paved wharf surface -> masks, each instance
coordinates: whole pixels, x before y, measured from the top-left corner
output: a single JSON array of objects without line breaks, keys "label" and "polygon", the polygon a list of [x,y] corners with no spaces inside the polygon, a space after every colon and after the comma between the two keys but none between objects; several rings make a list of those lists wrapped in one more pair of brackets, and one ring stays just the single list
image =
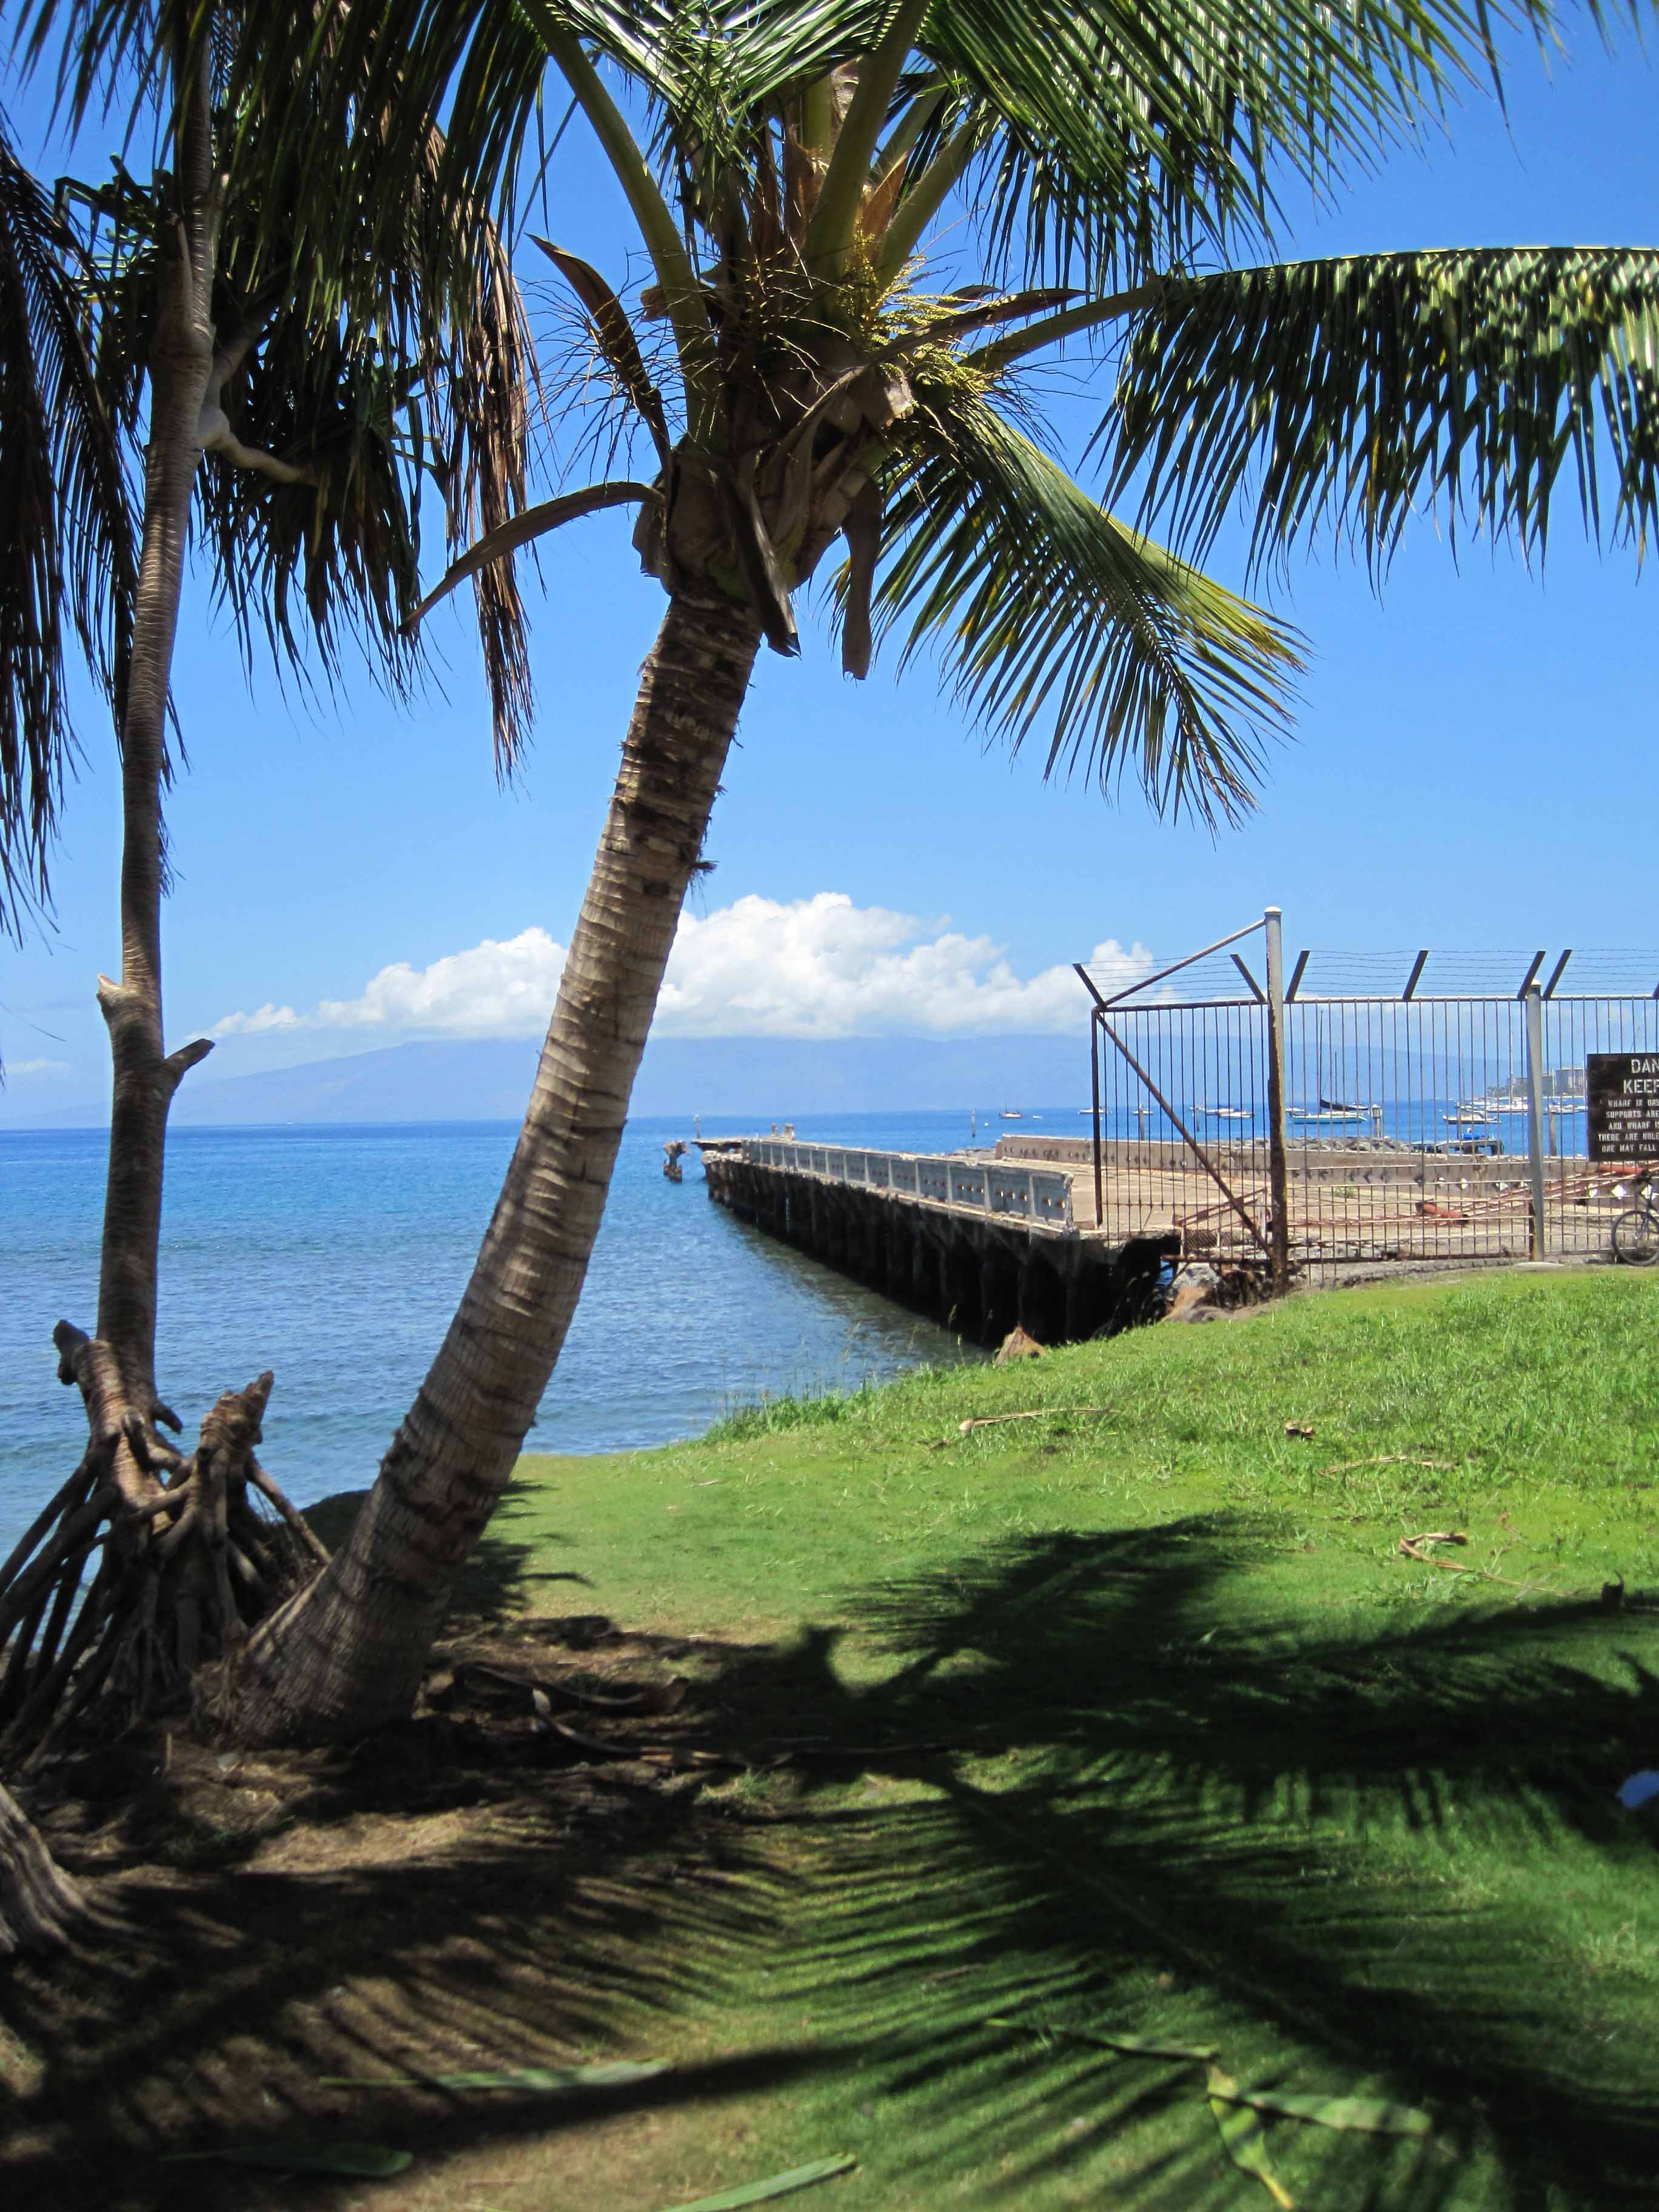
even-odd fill
[{"label": "paved wharf surface", "polygon": [[[1427,1149],[1395,1139],[1293,1139],[1287,1157],[1286,1209],[1291,1261],[1304,1271],[1358,1261],[1475,1262],[1526,1259],[1532,1249],[1533,1185],[1528,1156],[1449,1144]],[[1265,1229],[1270,1206],[1266,1140],[1206,1146],[1238,1205],[1223,1192],[1190,1147],[1177,1141],[1112,1141],[1103,1147],[1102,1207],[1097,1214],[1091,1141],[1085,1138],[1020,1136],[999,1140],[997,1156],[1071,1174],[1073,1213],[1081,1232],[1116,1238],[1176,1237],[1183,1255],[1232,1261],[1251,1258],[1261,1249],[1248,1221]],[[1589,1256],[1608,1249],[1612,1223],[1632,1201],[1627,1172],[1571,1156],[1543,1161],[1546,1242],[1553,1256]]]}]

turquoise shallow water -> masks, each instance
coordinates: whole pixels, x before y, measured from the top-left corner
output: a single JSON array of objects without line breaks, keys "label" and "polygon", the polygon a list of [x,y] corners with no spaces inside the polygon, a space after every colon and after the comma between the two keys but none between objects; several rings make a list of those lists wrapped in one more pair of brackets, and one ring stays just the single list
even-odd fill
[{"label": "turquoise shallow water", "polygon": [[[517,1131],[507,1123],[179,1130],[169,1143],[157,1367],[163,1393],[185,1419],[187,1437],[214,1396],[269,1365],[276,1374],[262,1456],[299,1503],[367,1483],[438,1345],[475,1255]],[[678,1187],[660,1174],[663,1139],[691,1132],[678,1121],[629,1122],[581,1304],[530,1442],[546,1451],[590,1451],[651,1445],[698,1433],[734,1406],[771,1395],[847,1385],[917,1364],[981,1356],[943,1331],[739,1223],[708,1200],[695,1153]],[[106,1139],[101,1131],[0,1132],[0,1555],[76,1462],[86,1434],[76,1394],[58,1385],[50,1331],[60,1315],[92,1325]],[[798,1126],[801,1139],[917,1151],[951,1150],[969,1139],[965,1114],[825,1116]],[[746,1125],[704,1120],[705,1134],[735,1133]]]}]

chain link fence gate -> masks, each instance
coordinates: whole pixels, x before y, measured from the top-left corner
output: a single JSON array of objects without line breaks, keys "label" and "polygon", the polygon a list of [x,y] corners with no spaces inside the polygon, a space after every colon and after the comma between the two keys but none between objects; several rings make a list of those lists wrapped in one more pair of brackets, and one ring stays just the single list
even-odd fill
[{"label": "chain link fence gate", "polygon": [[[1335,952],[1303,950],[1286,964],[1278,908],[1180,961],[1131,981],[1078,963],[1091,999],[1091,1175],[1076,1194],[1081,1226],[1091,1195],[1094,1226],[1109,1237],[1178,1235],[1183,1255],[1261,1270],[1281,1287],[1296,1273],[1319,1279],[1364,1263],[1471,1263],[1607,1251],[1613,1223],[1659,1158],[1659,1079],[1648,1087],[1644,1059],[1659,1079],[1659,953],[1601,951]],[[1610,1110],[1596,1090],[1621,1083],[1624,1104]]]}]

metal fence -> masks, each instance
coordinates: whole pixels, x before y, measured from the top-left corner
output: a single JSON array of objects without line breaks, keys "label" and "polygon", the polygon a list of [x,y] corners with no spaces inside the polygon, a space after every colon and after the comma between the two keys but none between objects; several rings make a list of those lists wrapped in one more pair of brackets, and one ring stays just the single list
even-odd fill
[{"label": "metal fence", "polygon": [[1495,1261],[1604,1250],[1651,1152],[1621,1161],[1592,1158],[1587,1073],[1594,1054],[1659,1054],[1659,953],[1582,951],[1462,953],[1419,949],[1375,955],[1304,951],[1286,963],[1277,911],[1184,961],[1131,982],[1079,969],[1092,995],[1093,1186],[1096,1225],[1110,1236],[1178,1232],[1184,1252],[1257,1261],[1281,1277],[1372,1261]]},{"label": "metal fence", "polygon": [[768,1139],[744,1139],[740,1154],[746,1161],[848,1185],[885,1189],[926,1202],[1067,1230],[1073,1226],[1071,1172],[1029,1167],[994,1158],[972,1160],[812,1146]]}]

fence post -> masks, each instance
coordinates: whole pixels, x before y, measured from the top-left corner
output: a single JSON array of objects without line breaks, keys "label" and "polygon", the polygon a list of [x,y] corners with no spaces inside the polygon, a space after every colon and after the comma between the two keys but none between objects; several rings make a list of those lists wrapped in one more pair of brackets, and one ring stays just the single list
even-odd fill
[{"label": "fence post", "polygon": [[1526,996],[1527,1067],[1529,1158],[1531,1188],[1531,1256],[1534,1261],[1546,1258],[1544,1121],[1542,1104],[1543,1058],[1542,993],[1540,985],[1534,980],[1528,986]]},{"label": "fence post", "polygon": [[1269,1125],[1269,1181],[1272,1216],[1270,1232],[1270,1267],[1273,1291],[1281,1296],[1290,1288],[1290,1251],[1285,1062],[1285,1000],[1281,908],[1270,906],[1265,912],[1267,1024],[1267,1098]]},{"label": "fence post", "polygon": [[1092,1118],[1092,1159],[1096,1225],[1097,1231],[1104,1231],[1102,1110],[1099,1024],[1097,1011],[1091,1009],[1091,1060]]}]

